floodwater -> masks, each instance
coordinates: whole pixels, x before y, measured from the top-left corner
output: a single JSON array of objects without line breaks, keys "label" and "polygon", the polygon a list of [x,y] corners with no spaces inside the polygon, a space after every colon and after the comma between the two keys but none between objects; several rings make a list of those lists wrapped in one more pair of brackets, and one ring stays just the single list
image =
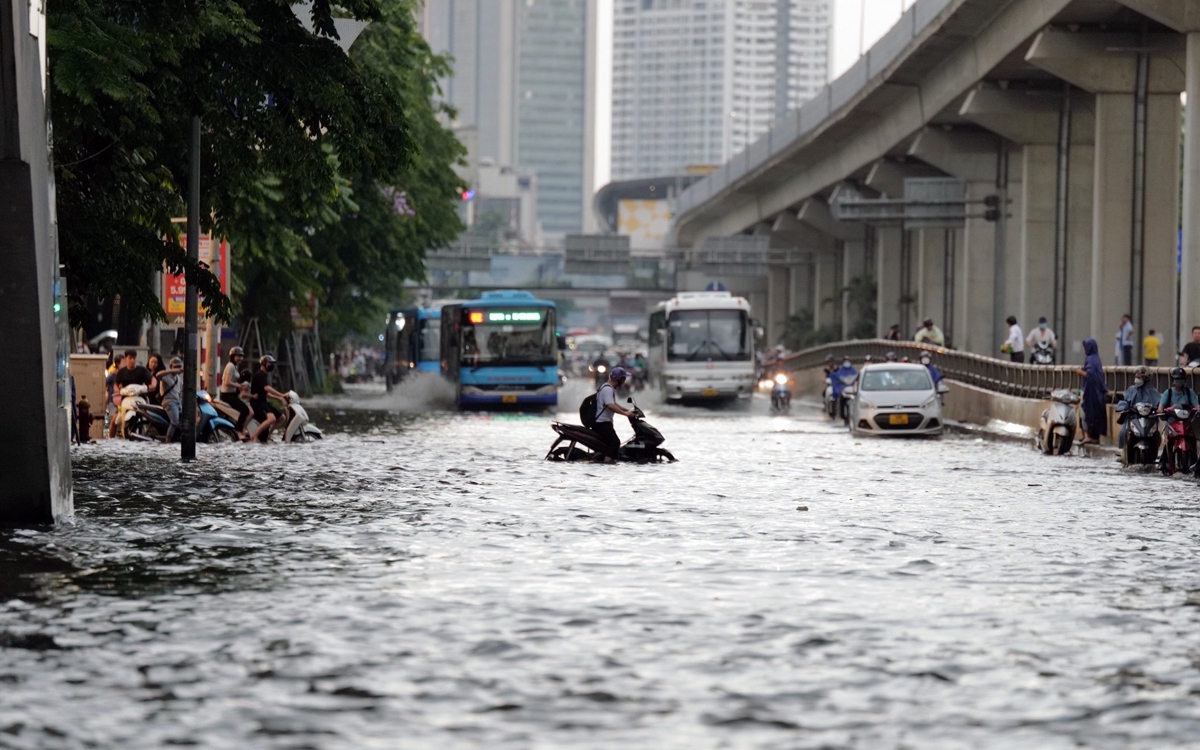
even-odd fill
[{"label": "floodwater", "polygon": [[1043,457],[1027,447],[958,437],[916,441],[854,440],[800,405],[791,416],[662,408],[648,410],[680,463],[654,466],[559,465],[541,460],[553,436],[545,416],[419,413],[410,399],[362,396],[311,407],[328,440],[303,446],[201,446],[199,462],[180,466],[175,448],[112,442],[75,450],[77,520],[62,528],[0,532],[0,748],[646,748],[1170,748],[1200,746],[1200,591],[1198,487],[1193,483],[1121,473],[1109,459]]}]

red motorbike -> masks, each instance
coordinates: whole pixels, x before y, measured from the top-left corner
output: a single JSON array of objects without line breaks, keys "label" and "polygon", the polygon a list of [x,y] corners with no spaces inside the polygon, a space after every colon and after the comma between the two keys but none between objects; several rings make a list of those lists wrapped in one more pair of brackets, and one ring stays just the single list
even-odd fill
[{"label": "red motorbike", "polygon": [[1159,418],[1165,421],[1164,433],[1166,444],[1160,461],[1163,474],[1169,476],[1179,472],[1190,472],[1197,466],[1197,446],[1192,424],[1200,410],[1196,407],[1174,406],[1167,409]]}]

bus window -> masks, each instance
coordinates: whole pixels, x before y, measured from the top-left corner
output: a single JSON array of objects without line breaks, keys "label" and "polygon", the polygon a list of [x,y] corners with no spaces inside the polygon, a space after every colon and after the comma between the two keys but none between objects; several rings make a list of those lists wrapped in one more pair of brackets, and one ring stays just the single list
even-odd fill
[{"label": "bus window", "polygon": [[668,359],[672,361],[696,361],[702,359],[711,359],[719,361],[745,361],[751,358],[747,321],[745,313],[739,310],[684,310],[671,313],[668,332]]}]

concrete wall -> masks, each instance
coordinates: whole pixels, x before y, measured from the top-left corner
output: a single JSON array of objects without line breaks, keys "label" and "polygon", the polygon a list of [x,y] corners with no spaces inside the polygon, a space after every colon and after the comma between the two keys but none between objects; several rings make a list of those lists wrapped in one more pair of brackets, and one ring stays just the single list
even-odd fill
[{"label": "concrete wall", "polygon": [[0,207],[0,317],[9,333],[5,347],[10,360],[21,365],[0,369],[0,393],[4,393],[12,428],[0,431],[0,456],[4,456],[4,482],[0,484],[0,524],[46,524],[71,513],[68,425],[69,387],[65,327],[65,304],[56,314],[58,262],[54,232],[45,107],[45,16],[21,0],[0,0]]}]

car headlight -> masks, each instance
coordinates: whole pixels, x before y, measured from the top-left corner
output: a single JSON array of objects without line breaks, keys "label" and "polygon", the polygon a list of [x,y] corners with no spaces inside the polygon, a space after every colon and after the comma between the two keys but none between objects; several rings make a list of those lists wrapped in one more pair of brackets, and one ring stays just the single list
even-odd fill
[{"label": "car headlight", "polygon": [[937,396],[932,396],[925,402],[921,405],[920,409],[926,409],[931,407],[935,405],[938,401]]},{"label": "car headlight", "polygon": [[865,400],[860,397],[858,401],[860,408],[865,409],[874,409],[876,408],[874,404],[870,402]]}]

